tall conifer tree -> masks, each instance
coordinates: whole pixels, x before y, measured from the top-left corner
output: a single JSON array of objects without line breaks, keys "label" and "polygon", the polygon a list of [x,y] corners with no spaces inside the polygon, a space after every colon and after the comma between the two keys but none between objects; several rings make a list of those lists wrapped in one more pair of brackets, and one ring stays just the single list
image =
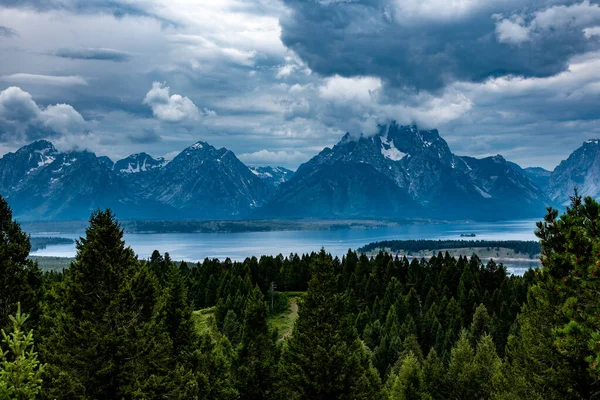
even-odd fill
[{"label": "tall conifer tree", "polygon": [[76,242],[77,255],[65,277],[63,292],[53,315],[48,315],[46,322],[52,324],[51,334],[43,344],[42,355],[49,364],[49,397],[65,398],[114,399],[138,397],[158,397],[175,393],[178,389],[171,386],[180,381],[172,375],[177,371],[173,363],[171,342],[165,328],[158,300],[159,294],[156,279],[144,263],[139,263],[132,249],[125,246],[122,230],[111,211],[93,212],[85,237]]},{"label": "tall conifer tree", "polygon": [[[29,239],[26,233],[22,232],[20,225],[12,219],[12,211],[5,199],[0,195],[0,329],[10,326],[9,316],[14,314],[17,309],[17,303],[21,303],[22,309],[29,313],[35,313],[41,281],[41,274],[36,263],[28,259],[31,247]],[[34,319],[38,316],[34,314]]]},{"label": "tall conifer tree", "polygon": [[312,264],[312,277],[305,297],[300,305],[298,319],[291,337],[288,342],[280,363],[281,385],[281,394],[287,399],[381,399],[381,386],[377,372],[371,364],[368,351],[359,339],[346,308],[346,297],[337,291],[338,278],[334,273],[331,257],[322,249]]}]

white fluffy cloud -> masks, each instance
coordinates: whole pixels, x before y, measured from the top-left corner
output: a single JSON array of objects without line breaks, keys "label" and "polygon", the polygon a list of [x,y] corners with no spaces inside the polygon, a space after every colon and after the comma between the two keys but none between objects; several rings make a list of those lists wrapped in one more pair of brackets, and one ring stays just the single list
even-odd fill
[{"label": "white fluffy cloud", "polygon": [[200,117],[200,113],[197,107],[188,97],[177,94],[170,95],[170,88],[164,84],[159,82],[154,82],[151,89],[144,98],[143,103],[149,105],[152,109],[154,116],[163,121],[170,122],[178,122],[198,120]]},{"label": "white fluffy cloud", "polygon": [[67,104],[58,104],[41,107],[33,100],[31,94],[16,86],[12,86],[0,92],[0,125],[7,131],[2,133],[5,135],[10,131],[14,134],[19,135],[25,135],[24,139],[28,139],[30,135],[35,137],[37,131],[42,130],[47,134],[54,135],[65,135],[79,133],[85,130],[86,121],[73,107]]},{"label": "white fluffy cloud", "polygon": [[395,0],[397,12],[403,18],[398,18],[398,22],[409,23],[415,19],[426,20],[443,20],[460,18],[493,3],[496,3],[502,0],[454,0],[450,1],[446,0]]},{"label": "white fluffy cloud", "polygon": [[523,21],[519,18],[512,19],[505,19],[497,22],[496,27],[496,32],[499,42],[505,43],[509,43],[518,45],[529,40],[529,28],[522,25]]},{"label": "white fluffy cloud", "polygon": [[515,44],[520,44],[531,39],[532,35],[542,36],[557,30],[576,29],[580,29],[588,39],[598,33],[598,28],[597,26],[600,22],[600,5],[596,4],[591,4],[589,0],[584,1],[570,5],[561,5],[550,7],[534,13],[530,23],[526,24],[523,18],[517,14],[513,15],[509,18],[499,20],[496,24],[496,32],[499,42]]},{"label": "white fluffy cloud", "polygon": [[297,165],[308,160],[309,156],[301,152],[295,150],[291,151],[271,151],[264,149],[256,152],[240,154],[239,158],[246,163],[254,165]]},{"label": "white fluffy cloud", "polygon": [[375,77],[360,77],[348,78],[337,75],[325,80],[324,85],[319,88],[320,96],[324,99],[336,101],[349,101],[370,102],[382,86],[381,78]]}]

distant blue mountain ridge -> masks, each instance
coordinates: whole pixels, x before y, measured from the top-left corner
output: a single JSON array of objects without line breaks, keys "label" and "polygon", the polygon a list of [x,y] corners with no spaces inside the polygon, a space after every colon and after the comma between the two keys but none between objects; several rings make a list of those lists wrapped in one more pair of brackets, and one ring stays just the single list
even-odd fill
[{"label": "distant blue mountain ridge", "polygon": [[576,185],[582,194],[600,198],[600,145],[598,140],[589,140],[553,171],[536,168],[522,168],[499,155],[480,159],[455,155],[437,131],[392,123],[381,127],[375,135],[354,137],[347,133],[333,148],[326,148],[294,172],[281,167],[248,167],[226,148],[218,149],[203,141],[193,144],[169,161],[142,152],[114,162],[105,156],[99,156],[86,150],[59,152],[50,141],[40,140],[0,157],[0,194],[6,198],[19,220],[84,220],[97,208],[112,208],[121,219],[270,219],[274,218],[385,219],[427,218],[449,220],[500,220],[542,216],[546,206],[564,206]]}]

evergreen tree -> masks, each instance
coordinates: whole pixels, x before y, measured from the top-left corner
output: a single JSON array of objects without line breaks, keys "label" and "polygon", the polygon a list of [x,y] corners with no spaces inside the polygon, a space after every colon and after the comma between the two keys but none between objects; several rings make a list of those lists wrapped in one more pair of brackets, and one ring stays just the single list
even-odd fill
[{"label": "evergreen tree", "polygon": [[171,386],[179,381],[174,375],[182,371],[174,366],[171,342],[165,327],[157,280],[144,263],[139,263],[131,248],[125,246],[122,230],[111,211],[93,212],[85,237],[76,242],[77,256],[66,274],[60,300],[50,315],[45,316],[45,322],[51,325],[51,334],[43,343],[41,354],[48,363],[49,387],[48,397],[65,398],[79,397],[101,399],[116,399],[136,397],[155,397],[176,393],[179,388]]},{"label": "evergreen tree", "polygon": [[[41,274],[36,263],[28,259],[31,247],[29,237],[22,231],[20,226],[17,222],[12,220],[12,211],[4,198],[0,195],[0,328],[8,327],[11,321],[9,316],[14,314],[17,309],[17,303],[21,303],[22,308],[29,313],[35,312],[37,308],[38,295],[41,283]],[[36,314],[33,319],[38,319]]]},{"label": "evergreen tree", "polygon": [[407,400],[420,399],[422,394],[422,384],[421,367],[416,357],[410,352],[402,361],[397,375],[390,377],[393,381],[392,389],[389,394],[389,400]]},{"label": "evergreen tree", "polygon": [[44,366],[40,364],[37,358],[37,354],[34,350],[33,330],[25,334],[24,327],[25,323],[28,319],[28,315],[22,314],[20,304],[18,304],[16,314],[10,317],[13,327],[12,332],[6,334],[4,330],[1,331],[3,338],[3,346],[0,346],[0,398],[5,399],[27,400],[34,399],[40,394],[42,383],[42,375]]},{"label": "evergreen tree", "polygon": [[462,330],[458,340],[451,351],[450,360],[447,371],[446,380],[449,384],[449,398],[454,399],[474,399],[476,392],[473,384],[474,376],[474,370],[473,366],[474,356],[474,351],[470,344],[466,330]]},{"label": "evergreen tree", "polygon": [[491,319],[484,304],[480,304],[475,311],[471,325],[469,329],[469,335],[472,347],[475,347],[480,339],[486,334],[491,333]]},{"label": "evergreen tree", "polygon": [[423,363],[422,370],[422,380],[423,394],[434,400],[438,400],[445,399],[447,395],[446,388],[445,373],[446,369],[442,361],[439,357],[435,349],[432,348]]},{"label": "evergreen tree", "polygon": [[276,336],[268,332],[267,319],[267,305],[264,300],[264,296],[258,287],[255,287],[246,302],[244,314],[242,339],[238,350],[236,360],[237,388],[242,399],[265,399],[273,396],[277,375],[277,368],[279,353],[276,343]]},{"label": "evergreen tree", "polygon": [[203,400],[230,400],[239,399],[239,394],[235,388],[234,379],[234,375],[232,372],[232,361],[234,358],[234,353],[228,340],[218,330],[215,320],[212,319],[208,334],[201,335],[192,357],[192,366],[197,384],[197,398]]},{"label": "evergreen tree", "polygon": [[322,249],[312,264],[312,275],[306,295],[299,309],[299,316],[292,335],[282,356],[279,370],[281,377],[281,397],[293,399],[376,399],[381,397],[380,383],[377,371],[371,366],[369,354],[361,342],[346,310],[346,301],[343,294],[337,292],[337,277],[334,272],[331,259]]},{"label": "evergreen tree", "polygon": [[489,399],[493,393],[493,382],[494,378],[499,372],[501,365],[501,358],[497,355],[495,346],[491,337],[488,333],[480,338],[477,344],[476,353],[473,363],[473,381],[469,383],[475,387],[474,398],[483,399]]},{"label": "evergreen tree", "polygon": [[225,317],[223,322],[223,326],[222,330],[224,334],[230,342],[233,348],[236,348],[240,342],[241,332],[241,326],[238,318],[235,312],[230,309],[227,313]]},{"label": "evergreen tree", "polygon": [[175,265],[171,264],[166,275],[166,287],[165,294],[166,298],[164,310],[165,312],[165,327],[173,345],[173,353],[182,359],[184,354],[189,354],[196,339],[195,329],[192,319],[192,310],[187,300],[187,286],[179,268]]},{"label": "evergreen tree", "polygon": [[526,303],[518,319],[519,324],[516,334],[508,340],[506,367],[502,367],[502,377],[499,381],[499,396],[525,396],[551,399],[592,398],[600,390],[598,365],[600,352],[598,329],[600,322],[598,307],[600,299],[600,237],[598,226],[600,219],[600,205],[590,197],[583,200],[576,192],[565,212],[559,219],[557,210],[549,209],[544,221],[538,223],[537,233],[542,245],[542,269],[537,271],[537,281],[529,290]]}]

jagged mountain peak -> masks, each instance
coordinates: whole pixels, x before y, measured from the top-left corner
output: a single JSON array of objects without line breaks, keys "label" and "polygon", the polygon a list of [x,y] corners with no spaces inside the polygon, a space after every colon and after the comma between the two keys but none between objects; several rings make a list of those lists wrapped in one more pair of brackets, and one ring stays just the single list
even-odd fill
[{"label": "jagged mountain peak", "polygon": [[42,139],[43,140],[38,140],[31,143],[18,149],[17,152],[32,152],[53,153],[58,152],[54,146],[50,141]]},{"label": "jagged mountain peak", "polygon": [[144,172],[163,167],[168,162],[163,157],[155,158],[144,152],[133,154],[124,159],[117,161],[114,165],[113,169],[119,173],[130,174]]},{"label": "jagged mountain peak", "polygon": [[[380,125],[376,134],[353,139],[348,133],[331,149],[327,148],[299,168],[290,181],[281,185],[279,196],[264,207],[284,213],[289,209],[293,209],[296,216],[305,215],[301,208],[304,203],[322,201],[324,209],[333,215],[350,217],[361,214],[367,216],[384,215],[405,217],[410,215],[464,218],[484,217],[499,208],[504,215],[522,216],[531,215],[546,207],[546,196],[520,172],[514,170],[504,158],[498,155],[482,159],[455,156],[436,129],[428,130],[421,129],[415,125],[399,125],[393,121],[386,125]],[[369,209],[383,206],[386,210]]]},{"label": "jagged mountain peak", "polygon": [[210,149],[214,149],[214,147],[208,143],[204,141],[198,141],[196,142],[185,149],[184,152],[202,150]]}]

